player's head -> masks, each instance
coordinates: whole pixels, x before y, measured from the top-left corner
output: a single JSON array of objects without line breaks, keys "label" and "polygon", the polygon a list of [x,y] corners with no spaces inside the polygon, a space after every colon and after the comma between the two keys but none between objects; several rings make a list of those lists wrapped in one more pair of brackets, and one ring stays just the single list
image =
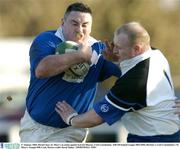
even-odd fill
[{"label": "player's head", "polygon": [[147,31],[146,30],[140,23],[136,22],[131,22],[126,24],[125,24],[116,30],[114,34],[114,41],[113,39],[114,47],[113,52],[119,57],[119,61],[123,61],[123,60],[132,58],[140,54],[141,54],[150,48],[150,37]]},{"label": "player's head", "polygon": [[65,12],[64,17],[62,20],[62,24],[63,32],[64,35],[66,40],[69,40],[77,42],[82,42],[90,35],[92,26],[92,12],[90,8],[86,5],[82,3],[74,3],[70,5],[69,5]]}]

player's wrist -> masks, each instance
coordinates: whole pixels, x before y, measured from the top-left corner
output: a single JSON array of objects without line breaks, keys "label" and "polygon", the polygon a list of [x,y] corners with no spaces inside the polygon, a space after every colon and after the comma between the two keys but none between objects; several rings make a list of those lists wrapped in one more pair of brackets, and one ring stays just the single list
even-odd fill
[{"label": "player's wrist", "polygon": [[69,123],[70,126],[73,126],[73,119],[77,116],[74,116],[70,118]]},{"label": "player's wrist", "polygon": [[66,124],[72,126],[72,122],[73,118],[77,116],[78,114],[79,113],[75,112],[71,114],[67,117],[66,122]]}]

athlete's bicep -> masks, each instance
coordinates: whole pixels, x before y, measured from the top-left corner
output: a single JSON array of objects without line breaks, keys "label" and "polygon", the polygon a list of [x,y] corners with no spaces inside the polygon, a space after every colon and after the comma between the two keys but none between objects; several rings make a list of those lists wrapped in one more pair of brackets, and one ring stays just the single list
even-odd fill
[{"label": "athlete's bicep", "polygon": [[121,119],[121,118],[125,113],[126,111],[121,110],[114,106],[106,100],[106,95],[103,99],[96,103],[95,104],[93,107],[95,112],[107,123],[110,125],[116,122]]}]

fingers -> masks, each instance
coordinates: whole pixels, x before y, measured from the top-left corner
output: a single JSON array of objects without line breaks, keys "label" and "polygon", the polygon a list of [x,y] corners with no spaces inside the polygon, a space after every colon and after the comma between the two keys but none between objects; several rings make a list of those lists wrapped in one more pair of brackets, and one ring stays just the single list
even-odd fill
[{"label": "fingers", "polygon": [[73,108],[68,104],[64,101],[60,102],[59,101],[56,105],[57,110],[59,110],[59,112],[62,112],[60,113],[68,111],[73,111]]},{"label": "fingers", "polygon": [[175,114],[179,115],[180,117],[180,99],[179,99],[175,101],[175,106],[174,104],[173,108],[176,108]]},{"label": "fingers", "polygon": [[180,103],[180,99],[179,99],[174,102],[176,103]]},{"label": "fingers", "polygon": [[62,104],[64,107],[65,108],[72,108],[67,102],[63,100],[62,103]]},{"label": "fingers", "polygon": [[56,105],[55,110],[62,118],[62,115],[65,110],[65,109],[61,103],[62,102],[58,102]]},{"label": "fingers", "polygon": [[111,51],[113,50],[114,46],[113,42],[111,42],[107,40],[105,40],[105,43],[108,50]]},{"label": "fingers", "polygon": [[175,114],[180,115],[180,111],[176,111]]},{"label": "fingers", "polygon": [[64,116],[68,116],[68,115],[73,113],[76,112],[67,102],[63,101],[61,102],[59,102],[57,103],[55,108],[56,112],[62,116],[63,115]]},{"label": "fingers", "polygon": [[56,106],[55,109],[55,110],[61,117],[61,113],[60,108],[59,110]]},{"label": "fingers", "polygon": [[65,108],[64,104],[61,103],[63,102],[59,102],[56,104],[56,108],[60,111],[62,112],[66,110],[66,106]]},{"label": "fingers", "polygon": [[172,107],[176,108],[180,108],[180,100],[179,99],[175,101],[175,105]]},{"label": "fingers", "polygon": [[64,122],[69,125],[71,125],[71,122],[70,122],[72,118],[73,117],[79,114],[77,114],[77,113],[67,102],[63,101],[62,102],[58,102],[56,105],[55,110],[61,117]]},{"label": "fingers", "polygon": [[86,62],[90,63],[92,55],[92,48],[89,43],[85,43],[87,42],[80,44],[79,45],[79,50],[78,51],[82,59]]},{"label": "fingers", "polygon": [[111,47],[111,45],[109,41],[105,40],[105,42],[107,49],[110,49]]},{"label": "fingers", "polygon": [[177,108],[178,106],[180,109],[180,100],[176,100],[175,103]]},{"label": "fingers", "polygon": [[107,41],[106,39],[105,44],[106,44],[106,48],[103,52],[103,56],[108,60],[113,61],[118,61],[119,59],[119,58],[116,54],[113,49],[114,49],[114,45],[113,42]]},{"label": "fingers", "polygon": [[108,60],[109,60],[113,59],[111,57],[113,56],[111,56],[113,52],[112,51],[111,43],[109,41],[105,40],[106,49],[102,51],[104,52],[102,53],[104,57]]}]

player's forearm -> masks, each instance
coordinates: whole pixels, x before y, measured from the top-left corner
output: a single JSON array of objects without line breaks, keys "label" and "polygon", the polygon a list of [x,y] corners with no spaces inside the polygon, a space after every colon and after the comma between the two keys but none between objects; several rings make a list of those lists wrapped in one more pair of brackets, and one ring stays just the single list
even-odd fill
[{"label": "player's forearm", "polygon": [[66,124],[71,125],[75,127],[82,128],[88,128],[96,126],[102,124],[104,122],[102,118],[98,115],[97,114],[93,109],[83,114],[80,114],[78,115],[74,108],[70,107],[72,106],[70,105],[65,101],[61,101],[61,102],[59,101],[56,105],[55,110],[61,117]]},{"label": "player's forearm", "polygon": [[81,53],[75,52],[73,53],[69,53],[61,55],[50,55],[41,60],[36,69],[35,73],[37,78],[41,78],[54,76],[63,72],[73,65],[79,63],[84,62],[85,60],[82,55],[79,54]]},{"label": "player's forearm", "polygon": [[96,113],[94,110],[92,110],[88,112],[87,113],[78,115],[71,120],[71,125],[75,127],[82,128],[88,128],[96,126],[102,124],[104,122],[102,118],[98,115]]}]

